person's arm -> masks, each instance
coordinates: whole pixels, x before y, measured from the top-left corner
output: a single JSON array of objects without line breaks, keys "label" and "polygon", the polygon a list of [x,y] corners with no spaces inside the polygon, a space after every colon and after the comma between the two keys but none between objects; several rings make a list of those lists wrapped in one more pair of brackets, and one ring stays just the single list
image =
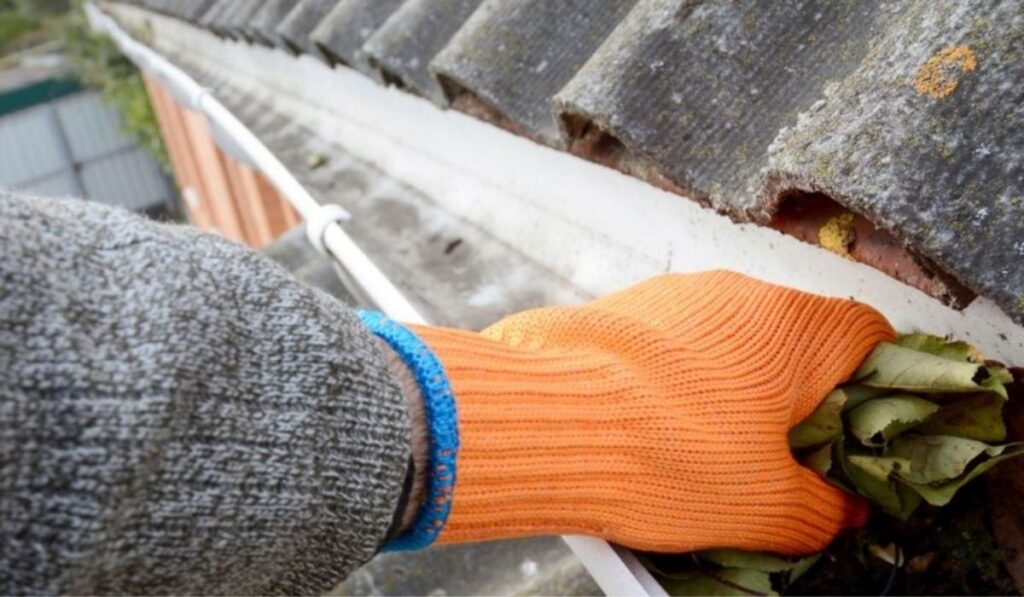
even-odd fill
[{"label": "person's arm", "polygon": [[389,539],[400,535],[412,528],[426,495],[428,480],[428,465],[430,441],[421,393],[413,373],[400,356],[385,341],[378,338],[378,343],[385,355],[389,367],[396,377],[399,386],[407,402],[411,429],[410,434],[411,461],[410,468],[392,526],[389,530]]},{"label": "person's arm", "polygon": [[228,241],[186,227],[157,225],[122,211],[80,201],[43,199],[0,194],[0,593],[236,593],[323,593],[376,553],[393,521],[410,460],[410,425],[406,400],[379,344],[353,312],[326,295],[300,283],[264,257]]},{"label": "person's arm", "polygon": [[0,506],[4,513],[0,566],[15,592],[322,592],[376,552],[528,535],[583,533],[647,551],[684,551],[716,546],[800,554],[820,549],[844,528],[864,520],[865,505],[798,466],[785,436],[893,330],[878,312],[852,301],[815,296],[727,272],[660,276],[581,306],[545,308],[512,315],[480,333],[395,323],[376,313],[355,314],[242,247],[185,228],[156,226],[120,212],[68,202],[0,198],[0,370],[11,373],[0,382]]},{"label": "person's arm", "polygon": [[644,551],[681,552],[720,547],[803,555],[823,549],[842,529],[864,523],[867,512],[865,501],[839,490],[796,462],[787,444],[787,431],[809,415],[830,391],[849,378],[877,343],[894,339],[893,329],[876,310],[849,300],[817,296],[725,271],[657,276],[584,305],[542,308],[515,314],[479,333],[425,326],[403,326],[379,316],[364,317],[371,329],[390,343],[421,382],[427,425],[431,432],[430,482],[420,519],[402,543],[408,547],[546,534],[587,534]]}]

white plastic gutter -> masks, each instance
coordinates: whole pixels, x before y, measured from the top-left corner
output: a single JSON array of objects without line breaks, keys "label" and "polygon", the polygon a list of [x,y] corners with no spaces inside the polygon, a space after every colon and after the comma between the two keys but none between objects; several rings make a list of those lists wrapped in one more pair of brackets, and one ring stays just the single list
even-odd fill
[{"label": "white plastic gutter", "polygon": [[[161,82],[179,105],[202,114],[207,118],[216,140],[233,146],[224,148],[263,173],[295,208],[306,222],[307,235],[315,248],[334,257],[382,312],[394,319],[409,323],[426,323],[425,319],[336,222],[349,219],[349,214],[337,205],[321,206],[292,174],[254,134],[206,89],[175,65],[134,39],[92,2],[87,2],[84,7],[92,28],[111,37],[124,55],[146,73]],[[630,551],[616,548],[603,540],[584,536],[564,536],[563,538],[605,593],[611,595],[666,595],[664,590]]]},{"label": "white plastic gutter", "polygon": [[231,153],[242,153],[242,158],[264,174],[306,221],[307,235],[315,248],[334,257],[359,285],[376,307],[393,319],[411,323],[426,323],[425,319],[336,222],[350,219],[349,214],[338,205],[320,205],[291,173],[257,137],[205,88],[176,66],[129,36],[119,25],[92,2],[88,2],[84,7],[91,26],[97,31],[109,35],[123,53],[144,72],[161,82],[179,105],[205,115],[217,140],[233,145]]}]

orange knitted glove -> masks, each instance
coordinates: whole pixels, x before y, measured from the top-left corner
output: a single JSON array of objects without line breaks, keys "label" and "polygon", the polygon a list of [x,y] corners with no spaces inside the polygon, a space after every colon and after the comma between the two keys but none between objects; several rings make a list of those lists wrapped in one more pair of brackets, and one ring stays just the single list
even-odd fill
[{"label": "orange knitted glove", "polygon": [[589,534],[636,549],[672,552],[721,547],[794,554],[821,550],[842,528],[863,523],[867,506],[796,464],[787,443],[787,431],[807,416],[833,387],[847,379],[877,343],[895,338],[893,330],[879,312],[856,302],[813,295],[723,271],[689,275],[663,275],[582,306],[537,309],[508,317],[480,334],[423,326],[411,327],[442,361],[455,396],[460,439],[452,510],[437,542],[454,543],[539,534]]}]

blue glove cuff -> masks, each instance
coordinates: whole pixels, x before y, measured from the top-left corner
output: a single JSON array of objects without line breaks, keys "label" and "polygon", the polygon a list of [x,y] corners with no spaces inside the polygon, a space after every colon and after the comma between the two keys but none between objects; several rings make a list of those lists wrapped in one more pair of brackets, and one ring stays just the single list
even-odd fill
[{"label": "blue glove cuff", "polygon": [[429,437],[428,489],[425,501],[421,506],[411,529],[385,544],[382,551],[405,551],[423,549],[432,544],[446,524],[450,511],[456,477],[456,457],[459,444],[455,400],[445,371],[440,361],[427,345],[409,329],[377,312],[360,311],[358,315],[371,332],[388,343],[411,371],[419,387],[423,402]]}]

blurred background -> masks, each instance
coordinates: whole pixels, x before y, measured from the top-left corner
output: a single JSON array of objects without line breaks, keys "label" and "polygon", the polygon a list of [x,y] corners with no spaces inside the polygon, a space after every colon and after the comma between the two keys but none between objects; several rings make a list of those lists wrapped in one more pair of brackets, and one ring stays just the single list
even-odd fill
[{"label": "blurred background", "polygon": [[11,189],[44,196],[72,196],[118,205],[160,220],[181,220],[183,213],[161,136],[142,78],[132,63],[122,56],[108,39],[92,35],[76,0],[0,0],[0,189]]}]

